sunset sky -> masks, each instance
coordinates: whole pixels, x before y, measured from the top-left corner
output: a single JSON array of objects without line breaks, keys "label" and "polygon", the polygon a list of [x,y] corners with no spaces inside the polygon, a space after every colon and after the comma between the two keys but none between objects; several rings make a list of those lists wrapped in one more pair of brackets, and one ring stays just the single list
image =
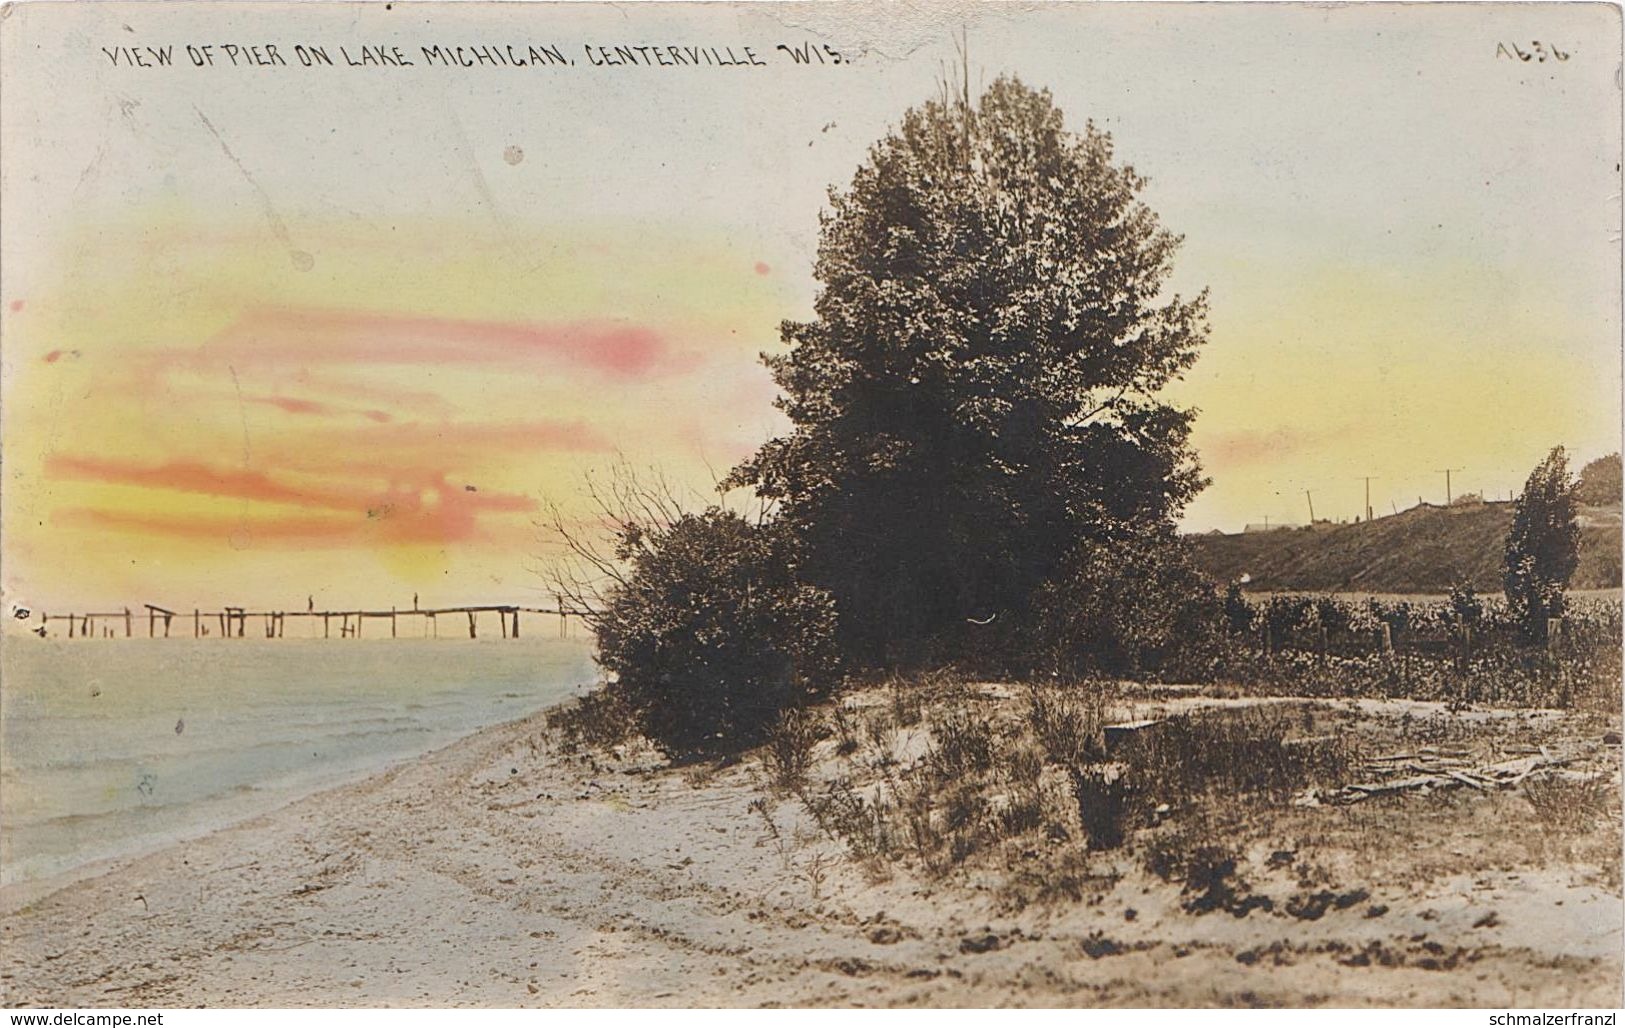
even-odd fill
[{"label": "sunset sky", "polygon": [[[3,368],[0,586],[9,606],[78,610],[135,605],[330,605],[537,601],[546,544],[534,524],[550,501],[579,516],[581,474],[617,460],[658,467],[697,493],[782,426],[758,352],[777,347],[777,322],[810,314],[818,212],[905,108],[928,97],[963,23],[976,79],[1008,71],[1050,90],[1074,125],[1093,118],[1151,184],[1144,198],[1185,241],[1174,287],[1212,290],[1212,341],[1175,396],[1202,409],[1194,439],[1213,484],[1187,511],[1188,530],[1307,519],[1306,489],[1320,517],[1354,517],[1370,474],[1374,508],[1443,501],[1446,466],[1457,490],[1507,495],[1551,445],[1565,444],[1580,462],[1618,449],[1620,412],[1618,12],[1602,5],[1334,9],[1189,6],[890,8],[883,24],[849,6],[416,7],[410,5],[259,7],[14,6],[2,27],[0,350]],[[191,67],[186,43],[294,46],[549,45],[578,60],[568,68]],[[590,68],[586,43],[754,47],[765,68]],[[99,48],[175,46],[175,68],[115,67]],[[774,45],[814,41],[843,52],[843,64],[795,68]],[[1568,56],[1525,63],[1496,50],[1538,39]]]}]

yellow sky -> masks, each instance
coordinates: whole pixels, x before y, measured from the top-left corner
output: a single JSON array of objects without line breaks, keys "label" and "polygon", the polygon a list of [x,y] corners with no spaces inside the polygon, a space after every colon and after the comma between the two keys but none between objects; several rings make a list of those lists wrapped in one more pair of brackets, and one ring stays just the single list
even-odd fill
[{"label": "yellow sky", "polygon": [[[657,466],[703,495],[710,480],[782,426],[756,352],[776,346],[778,321],[809,314],[818,209],[904,108],[928,96],[951,45],[941,8],[889,8],[883,18],[854,7],[420,8],[407,20],[374,6],[226,7],[106,5],[15,8],[0,29],[4,231],[0,241],[0,355],[3,371],[0,585],[9,603],[42,608],[335,604],[539,599],[537,517],[549,501],[577,512],[580,475],[618,460]],[[1368,474],[1376,509],[1442,499],[1446,466],[1456,488],[1505,495],[1552,444],[1587,458],[1617,449],[1620,423],[1618,13],[1606,7],[1292,8],[1124,5],[1107,7],[959,8],[977,66],[1049,87],[1074,123],[1093,117],[1151,183],[1146,199],[1185,240],[1175,285],[1212,288],[1213,340],[1175,397],[1201,408],[1195,440],[1214,483],[1187,512],[1190,530],[1307,518],[1358,514]],[[144,69],[112,66],[99,47],[297,40],[402,45],[508,41],[754,45],[823,40],[851,58],[837,68],[689,69]],[[1557,39],[1570,58],[1528,65],[1495,55],[1497,40]]]}]

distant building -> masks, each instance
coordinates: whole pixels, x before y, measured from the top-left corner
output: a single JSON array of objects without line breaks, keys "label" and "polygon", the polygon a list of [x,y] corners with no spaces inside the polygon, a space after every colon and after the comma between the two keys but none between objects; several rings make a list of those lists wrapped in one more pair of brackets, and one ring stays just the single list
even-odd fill
[{"label": "distant building", "polygon": [[1249,523],[1244,526],[1244,533],[1258,533],[1298,529],[1304,526],[1294,523],[1271,523],[1257,524]]}]

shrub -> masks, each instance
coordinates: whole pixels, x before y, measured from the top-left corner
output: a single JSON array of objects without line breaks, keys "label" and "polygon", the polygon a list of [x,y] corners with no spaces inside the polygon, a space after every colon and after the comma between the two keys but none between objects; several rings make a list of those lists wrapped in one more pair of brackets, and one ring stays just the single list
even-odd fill
[{"label": "shrub", "polygon": [[1240,581],[1231,581],[1227,586],[1223,602],[1223,610],[1226,627],[1232,635],[1246,635],[1254,629],[1254,611],[1252,605],[1245,599]]},{"label": "shrub", "polygon": [[1135,807],[1140,798],[1131,778],[1115,769],[1093,767],[1085,768],[1070,768],[1070,776],[1079,819],[1091,848],[1105,850],[1121,847],[1132,827],[1137,812]]},{"label": "shrub", "polygon": [[548,727],[558,733],[563,752],[575,753],[585,749],[605,749],[624,743],[638,729],[634,713],[623,692],[613,685],[606,685],[587,693],[568,706],[562,706],[548,713],[546,719]]},{"label": "shrub", "polygon": [[1089,540],[1079,544],[1063,563],[1060,573],[1040,590],[1037,602],[1038,646],[1058,673],[1068,677],[1195,674],[1215,649],[1225,611],[1211,584],[1195,566],[1188,542],[1165,533],[1147,532],[1109,541]]},{"label": "shrub", "polygon": [[1596,822],[1606,819],[1609,811],[1609,792],[1606,779],[1600,775],[1591,778],[1577,779],[1558,777],[1529,780],[1524,787],[1525,796],[1545,828],[1552,831],[1585,832]]},{"label": "shrub", "polygon": [[596,627],[599,663],[611,673],[646,734],[674,756],[702,756],[736,751],[762,742],[783,711],[803,704],[833,683],[838,667],[833,641],[835,613],[828,595],[798,581],[775,531],[754,525],[732,513],[713,508],[699,515],[685,514],[651,533],[628,527],[623,533],[618,553],[631,569],[610,592]]},{"label": "shrub", "polygon": [[1450,591],[1448,601],[1451,618],[1457,625],[1477,630],[1483,619],[1484,607],[1470,583],[1462,582],[1453,586]]}]

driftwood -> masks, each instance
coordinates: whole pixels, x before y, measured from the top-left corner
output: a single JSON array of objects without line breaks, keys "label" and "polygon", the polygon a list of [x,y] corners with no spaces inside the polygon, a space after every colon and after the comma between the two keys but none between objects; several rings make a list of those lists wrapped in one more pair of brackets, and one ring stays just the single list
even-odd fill
[{"label": "driftwood", "polygon": [[1469,766],[1463,751],[1453,751],[1447,756],[1439,751],[1385,755],[1368,762],[1367,769],[1377,774],[1413,773],[1407,777],[1351,784],[1325,798],[1330,802],[1352,803],[1374,796],[1423,789],[1451,788],[1464,785],[1482,791],[1515,787],[1536,772],[1550,770],[1572,763],[1572,758],[1555,756],[1542,746],[1537,754],[1478,766]]}]

